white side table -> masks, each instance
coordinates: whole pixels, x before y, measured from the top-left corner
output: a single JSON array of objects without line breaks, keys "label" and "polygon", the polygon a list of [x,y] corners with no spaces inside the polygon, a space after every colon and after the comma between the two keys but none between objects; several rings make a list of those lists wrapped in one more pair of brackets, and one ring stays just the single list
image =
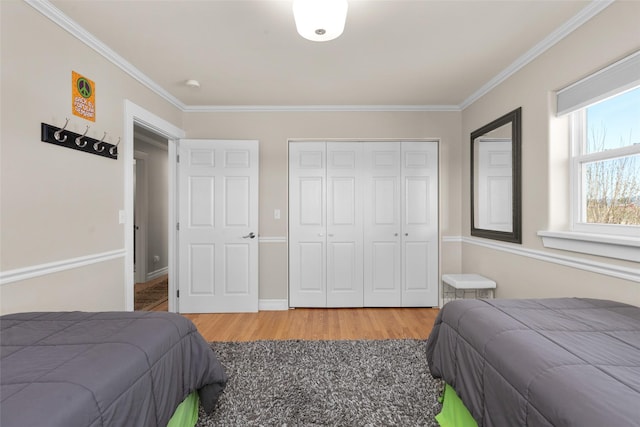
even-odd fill
[{"label": "white side table", "polygon": [[471,298],[494,298],[494,291],[496,287],[496,282],[483,276],[476,274],[446,274],[442,276],[443,286],[443,303],[456,299],[461,299],[465,298],[471,293]]}]

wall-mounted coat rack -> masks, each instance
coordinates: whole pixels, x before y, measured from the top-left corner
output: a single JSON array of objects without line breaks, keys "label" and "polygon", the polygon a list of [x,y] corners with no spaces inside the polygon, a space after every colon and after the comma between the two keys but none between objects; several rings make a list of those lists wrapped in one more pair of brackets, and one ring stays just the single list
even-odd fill
[{"label": "wall-mounted coat rack", "polygon": [[62,128],[56,127],[45,123],[41,123],[41,141],[101,156],[117,160],[118,154],[117,148],[121,139],[115,145],[104,142],[107,134],[105,131],[102,141],[85,136],[89,129],[88,124],[84,134],[78,134],[65,129],[68,123],[68,120]]}]

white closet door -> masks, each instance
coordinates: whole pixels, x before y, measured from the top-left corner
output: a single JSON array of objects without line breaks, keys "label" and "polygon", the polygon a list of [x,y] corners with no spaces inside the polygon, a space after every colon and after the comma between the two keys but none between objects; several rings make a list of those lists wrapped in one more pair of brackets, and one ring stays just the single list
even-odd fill
[{"label": "white closet door", "polygon": [[290,305],[296,307],[424,306],[438,306],[438,142],[291,142],[289,150],[289,244]]},{"label": "white closet door", "polygon": [[381,306],[401,306],[401,234],[402,226],[400,220],[401,205],[400,153],[400,144],[396,142],[368,142],[363,144],[364,152],[363,192],[364,208],[364,306],[370,307]]},{"label": "white closet door", "polygon": [[258,199],[258,141],[180,140],[178,145],[180,160],[178,167],[179,219],[179,311],[183,313],[248,312],[258,311]]},{"label": "white closet door", "polygon": [[295,307],[326,307],[326,302],[326,191],[325,177],[326,171],[325,142],[292,142],[289,146],[289,256],[290,306]]},{"label": "white closet door", "polygon": [[362,143],[352,142],[328,142],[326,146],[327,220],[327,307],[361,307],[363,303],[363,231],[362,208]]},{"label": "white closet door", "polygon": [[403,265],[402,290],[402,306],[438,306],[438,149],[437,142],[402,142],[401,149],[402,203],[402,261]]}]

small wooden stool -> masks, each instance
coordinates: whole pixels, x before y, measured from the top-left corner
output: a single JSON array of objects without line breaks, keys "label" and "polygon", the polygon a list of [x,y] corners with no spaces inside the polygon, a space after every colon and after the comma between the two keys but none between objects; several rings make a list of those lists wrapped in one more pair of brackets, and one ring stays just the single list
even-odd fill
[{"label": "small wooden stool", "polygon": [[474,292],[472,298],[494,298],[494,291],[496,287],[496,282],[478,274],[446,274],[442,276],[443,286],[443,303],[456,299],[464,299],[468,293]]}]

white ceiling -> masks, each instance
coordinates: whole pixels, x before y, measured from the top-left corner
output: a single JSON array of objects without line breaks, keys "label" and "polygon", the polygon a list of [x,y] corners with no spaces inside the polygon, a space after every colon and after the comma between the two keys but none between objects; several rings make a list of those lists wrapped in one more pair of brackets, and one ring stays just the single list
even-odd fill
[{"label": "white ceiling", "polygon": [[[51,4],[125,60],[127,67],[135,69],[184,107],[213,106],[434,106],[458,108],[467,104],[498,77],[557,41],[594,13],[594,3],[587,1],[567,1],[513,0],[509,1],[349,0],[349,9],[344,34],[336,40],[320,43],[305,40],[296,33],[290,0],[173,1],[53,0]],[[186,87],[184,81],[195,78],[202,86],[197,89]]]}]

